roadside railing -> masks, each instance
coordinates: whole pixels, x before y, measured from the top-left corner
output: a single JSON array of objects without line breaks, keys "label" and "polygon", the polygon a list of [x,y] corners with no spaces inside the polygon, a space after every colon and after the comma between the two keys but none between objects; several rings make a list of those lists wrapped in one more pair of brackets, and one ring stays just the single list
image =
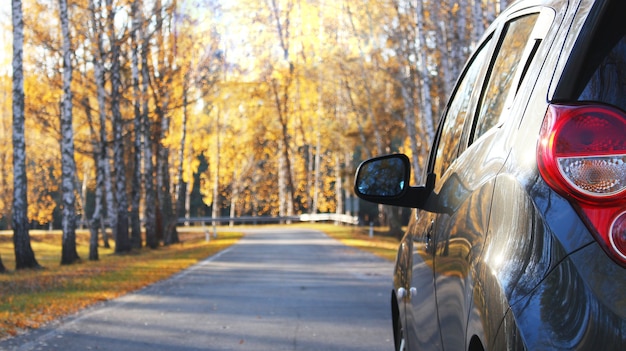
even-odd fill
[{"label": "roadside railing", "polygon": [[[267,216],[252,216],[230,217],[208,217],[178,218],[178,224],[188,224],[201,225],[205,234],[205,240],[209,242],[211,235],[215,238],[217,237],[217,230],[216,226],[226,223],[230,225],[241,224],[257,224],[280,223],[311,222],[322,222],[331,221],[335,223],[340,223],[352,225],[358,225],[359,221],[358,216],[353,216],[341,214],[325,213],[320,214],[304,214],[296,216],[281,216],[277,217]],[[208,224],[212,227],[212,231],[207,228]]]},{"label": "roadside railing", "polygon": [[276,217],[270,216],[251,216],[229,217],[209,217],[179,218],[178,220],[178,224],[182,224],[186,223],[193,224],[205,224],[209,223],[214,224],[222,224],[226,223],[231,224],[256,224],[279,223],[310,222],[325,222],[329,221],[339,223],[354,225],[359,225],[358,216],[354,216],[342,214],[328,213],[320,213],[318,214],[305,214],[294,216],[280,216]]}]

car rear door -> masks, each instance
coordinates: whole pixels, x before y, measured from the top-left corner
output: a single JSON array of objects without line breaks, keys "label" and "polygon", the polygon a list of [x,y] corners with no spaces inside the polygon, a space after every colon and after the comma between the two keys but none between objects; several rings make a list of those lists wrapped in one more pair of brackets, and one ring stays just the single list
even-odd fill
[{"label": "car rear door", "polygon": [[[489,41],[495,48],[486,55],[480,69],[483,73],[476,81],[471,100],[476,102],[465,115],[464,130],[461,136],[456,157],[451,160],[435,160],[435,172],[442,175],[435,187],[437,201],[440,207],[434,226],[434,247],[435,286],[439,326],[442,336],[442,343],[445,350],[466,350],[471,336],[466,332],[472,319],[491,318],[503,318],[495,315],[487,316],[472,312],[474,304],[474,290],[478,282],[473,266],[482,253],[483,243],[487,233],[495,178],[503,166],[508,156],[506,140],[507,128],[511,126],[507,119],[516,120],[509,113],[509,107],[515,101],[516,90],[524,76],[524,71],[532,61],[539,45],[554,16],[552,12],[537,7],[523,9],[512,13],[495,26],[493,35]],[[445,155],[445,145],[439,145],[443,151],[436,156]]]},{"label": "car rear door", "polygon": [[[434,281],[436,268],[433,259],[436,252],[435,239],[435,225],[439,215],[433,212],[421,211],[415,212],[416,218],[410,225],[407,236],[401,247],[409,247],[411,251],[411,271],[408,277],[409,292],[404,300],[406,310],[405,323],[405,329],[409,350],[443,350],[442,336],[439,329],[436,307],[436,298]],[[466,117],[472,115],[472,111],[478,98],[472,93],[477,87],[485,70],[484,66],[490,56],[492,48],[491,41],[487,38],[475,55],[471,59],[454,91],[443,118],[439,126],[436,140],[431,153],[431,170],[434,166],[435,173],[447,169],[457,156],[462,137],[466,128]],[[436,205],[443,209],[448,205],[441,201]]]}]

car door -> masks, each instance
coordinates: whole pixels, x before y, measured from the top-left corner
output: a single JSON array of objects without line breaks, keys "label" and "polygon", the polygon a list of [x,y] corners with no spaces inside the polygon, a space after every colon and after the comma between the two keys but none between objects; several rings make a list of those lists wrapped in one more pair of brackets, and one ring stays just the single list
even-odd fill
[{"label": "car door", "polygon": [[[538,43],[537,38],[545,34],[545,26],[538,27],[538,23],[552,22],[544,19],[538,21],[541,11],[537,8],[523,10],[513,14],[499,24],[490,40],[495,46],[482,62],[483,76],[479,76],[471,94],[469,111],[464,113],[463,132],[458,138],[460,146],[450,141],[451,148],[457,148],[456,157],[447,156],[446,144],[440,144],[434,171],[441,176],[435,186],[436,200],[440,209],[436,218],[433,233],[435,280],[435,291],[437,302],[437,313],[444,350],[466,350],[472,336],[467,334],[467,328],[470,318],[491,318],[495,316],[472,315],[476,278],[472,268],[482,251],[484,240],[487,234],[495,177],[501,169],[508,155],[505,138],[509,125],[505,125],[508,108],[514,100],[515,91],[524,75],[522,71],[528,67],[527,63],[534,58]],[[551,19],[549,12],[544,18]]]},{"label": "car door", "polygon": [[[409,261],[411,269],[405,281],[408,292],[403,301],[406,309],[405,316],[405,331],[409,350],[443,350],[443,345],[437,317],[435,286],[434,282],[435,274],[434,255],[437,247],[433,245],[436,220],[439,215],[431,211],[418,210],[413,214],[417,217],[411,222],[404,240],[401,245],[400,252],[410,250],[410,255],[404,254]],[[475,105],[477,97],[472,94],[484,71],[484,65],[488,58],[491,50],[491,42],[488,38],[471,60],[458,83],[438,129],[437,138],[430,157],[432,163],[428,168],[440,171],[446,169],[456,157],[459,149],[460,141],[466,127],[466,117]],[[445,207],[444,203],[440,203],[436,206]]]}]

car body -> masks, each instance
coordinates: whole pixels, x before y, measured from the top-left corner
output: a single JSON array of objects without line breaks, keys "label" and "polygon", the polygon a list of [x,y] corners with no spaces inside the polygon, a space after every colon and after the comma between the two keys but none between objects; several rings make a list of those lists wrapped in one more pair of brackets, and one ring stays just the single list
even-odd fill
[{"label": "car body", "polygon": [[391,301],[396,350],[626,350],[626,16],[626,0],[521,0],[508,7],[487,30],[459,78],[441,120],[420,186],[410,186],[410,159],[403,155],[388,155],[364,161],[356,172],[355,193],[366,201],[415,208],[398,250]]}]

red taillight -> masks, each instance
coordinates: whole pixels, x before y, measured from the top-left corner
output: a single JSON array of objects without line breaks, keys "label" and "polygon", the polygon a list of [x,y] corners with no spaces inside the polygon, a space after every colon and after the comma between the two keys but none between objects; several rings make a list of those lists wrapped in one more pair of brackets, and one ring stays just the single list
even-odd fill
[{"label": "red taillight", "polygon": [[593,228],[606,252],[621,265],[626,266],[626,113],[613,107],[602,105],[551,105],[543,122],[538,148],[538,163],[540,172],[544,180],[556,191],[570,200],[584,215]]}]

